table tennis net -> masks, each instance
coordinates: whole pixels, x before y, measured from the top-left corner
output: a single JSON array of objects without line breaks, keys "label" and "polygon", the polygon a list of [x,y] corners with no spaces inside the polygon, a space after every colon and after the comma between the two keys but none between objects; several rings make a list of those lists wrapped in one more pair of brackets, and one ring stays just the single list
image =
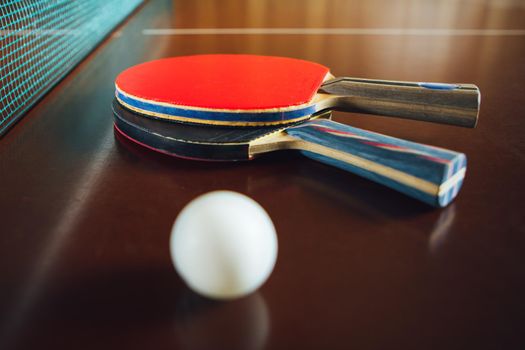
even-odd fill
[{"label": "table tennis net", "polygon": [[0,136],[58,81],[62,78],[77,64],[117,25],[140,4],[142,0],[29,0],[2,0],[0,4]]}]

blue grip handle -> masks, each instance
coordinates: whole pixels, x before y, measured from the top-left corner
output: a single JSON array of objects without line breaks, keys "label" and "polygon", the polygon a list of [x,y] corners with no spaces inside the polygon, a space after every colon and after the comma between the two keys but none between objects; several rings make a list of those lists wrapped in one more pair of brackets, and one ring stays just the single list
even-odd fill
[{"label": "blue grip handle", "polygon": [[466,156],[461,153],[395,138],[341,124],[328,120],[313,120],[294,127],[289,128],[285,131],[293,137],[304,141],[298,143],[298,147],[306,156],[327,164],[332,165],[382,184],[433,206],[443,207],[450,203],[456,196],[462,184],[466,170]]}]

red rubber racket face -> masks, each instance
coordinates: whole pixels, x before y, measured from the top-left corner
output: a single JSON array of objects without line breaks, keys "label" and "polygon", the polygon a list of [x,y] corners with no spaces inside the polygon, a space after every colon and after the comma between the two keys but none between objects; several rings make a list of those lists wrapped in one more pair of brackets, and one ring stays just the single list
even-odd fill
[{"label": "red rubber racket face", "polygon": [[168,58],[152,61],[134,66],[122,72],[116,79],[117,90],[133,98],[179,106],[218,110],[263,110],[283,108],[305,104],[312,99],[328,73],[328,68],[316,63],[292,58],[250,55],[197,55]]},{"label": "red rubber racket face", "polygon": [[121,103],[132,110],[159,117],[174,116],[176,120],[202,122],[215,121],[228,125],[230,121],[239,123],[257,121],[273,123],[302,118],[315,112],[309,103],[329,73],[328,68],[316,63],[292,58],[249,55],[198,55],[167,58],[140,64],[124,70],[116,79],[116,95]]}]

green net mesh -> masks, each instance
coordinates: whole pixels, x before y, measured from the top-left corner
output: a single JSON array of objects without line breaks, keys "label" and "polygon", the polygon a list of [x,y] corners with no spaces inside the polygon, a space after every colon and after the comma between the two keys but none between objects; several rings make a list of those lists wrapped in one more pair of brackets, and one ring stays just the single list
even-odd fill
[{"label": "green net mesh", "polygon": [[101,40],[139,4],[142,0],[2,0],[0,4],[0,136],[47,91],[61,78],[86,56]]}]

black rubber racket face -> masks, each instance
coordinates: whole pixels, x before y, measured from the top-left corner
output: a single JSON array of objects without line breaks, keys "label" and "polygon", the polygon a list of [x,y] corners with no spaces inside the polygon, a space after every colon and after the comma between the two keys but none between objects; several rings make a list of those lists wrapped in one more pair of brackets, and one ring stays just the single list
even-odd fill
[{"label": "black rubber racket face", "polygon": [[249,142],[271,133],[281,130],[283,126],[243,127],[204,126],[174,122],[163,121],[129,111],[120,105],[115,99],[112,106],[115,119],[115,128],[126,137],[137,143],[160,152],[179,157],[201,160],[222,161],[249,160]]}]

